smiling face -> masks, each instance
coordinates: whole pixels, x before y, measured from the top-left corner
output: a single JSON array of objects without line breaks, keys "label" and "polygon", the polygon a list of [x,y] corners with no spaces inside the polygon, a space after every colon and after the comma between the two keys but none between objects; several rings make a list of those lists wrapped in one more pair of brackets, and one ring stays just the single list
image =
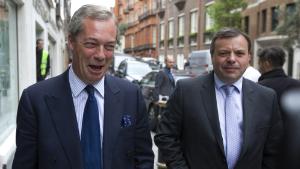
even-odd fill
[{"label": "smiling face", "polygon": [[117,28],[114,19],[104,20],[95,20],[87,18],[83,20],[83,28],[81,32],[75,37],[69,36],[68,43],[73,55],[73,59],[72,64],[75,74],[84,82],[88,84],[93,84],[101,80],[107,71],[113,59],[114,49],[116,42]]},{"label": "smiling face", "polygon": [[213,57],[212,55],[212,59],[214,70],[214,71],[220,80],[227,84],[231,84],[235,82],[239,79],[240,79],[244,72],[248,66],[251,58],[251,56],[249,52],[247,40],[241,35],[239,35],[239,36],[231,38],[225,38],[217,39],[215,43],[215,47]]}]

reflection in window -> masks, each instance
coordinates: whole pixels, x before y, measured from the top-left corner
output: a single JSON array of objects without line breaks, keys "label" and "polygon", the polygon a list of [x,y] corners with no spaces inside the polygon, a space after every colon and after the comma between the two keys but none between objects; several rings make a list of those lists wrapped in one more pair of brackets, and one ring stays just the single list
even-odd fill
[{"label": "reflection in window", "polygon": [[0,36],[0,132],[1,130],[0,139],[0,144],[7,135],[4,133],[7,133],[14,127],[15,123],[15,117],[17,109],[18,94],[17,85],[17,55],[16,50],[17,52],[16,41],[17,43],[16,36],[16,13],[15,6],[11,1],[6,0],[0,2]]}]

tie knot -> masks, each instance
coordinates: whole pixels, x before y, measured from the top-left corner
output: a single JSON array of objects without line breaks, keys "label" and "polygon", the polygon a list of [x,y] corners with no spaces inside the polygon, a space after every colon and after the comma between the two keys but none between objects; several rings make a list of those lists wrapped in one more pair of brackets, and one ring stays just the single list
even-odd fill
[{"label": "tie knot", "polygon": [[86,92],[87,90],[88,95],[93,95],[94,93],[95,88],[91,85],[87,85],[85,88]]},{"label": "tie knot", "polygon": [[228,96],[232,95],[233,92],[235,87],[232,85],[225,85],[223,86],[222,87],[222,88],[224,91],[227,97]]}]

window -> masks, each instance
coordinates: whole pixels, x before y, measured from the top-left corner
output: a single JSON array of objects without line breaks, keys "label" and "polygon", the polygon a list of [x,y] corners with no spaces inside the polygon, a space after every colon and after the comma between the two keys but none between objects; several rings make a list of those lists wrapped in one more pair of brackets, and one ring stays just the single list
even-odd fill
[{"label": "window", "polygon": [[178,22],[178,36],[181,37],[179,36],[184,36],[184,15],[180,16],[179,15]]},{"label": "window", "polygon": [[186,16],[182,15],[178,17],[178,31],[177,42],[178,46],[183,46],[184,44],[184,24],[185,26],[184,21],[184,17]]},{"label": "window", "polygon": [[155,10],[157,8],[157,4],[156,0],[152,0],[150,9],[153,10]]},{"label": "window", "polygon": [[205,30],[210,30],[212,28],[213,24],[214,24],[212,19],[206,11],[205,16]]},{"label": "window", "polygon": [[271,12],[272,10],[272,21],[271,30],[274,31],[278,25],[279,21],[279,8],[277,7],[272,7]]},{"label": "window", "polygon": [[[213,36],[212,27],[214,23],[213,24],[213,19],[211,18],[207,12],[205,12],[205,26],[204,39],[203,39],[205,44],[209,44],[210,43]],[[209,6],[205,7],[207,8],[211,7]]]},{"label": "window", "polygon": [[267,23],[267,10],[266,9],[262,11],[262,25],[261,32],[266,32],[266,27],[267,25],[266,21]]},{"label": "window", "polygon": [[135,47],[134,43],[134,39],[135,39],[133,34],[132,36],[131,34],[130,39],[131,48],[134,48]]},{"label": "window", "polygon": [[287,4],[286,7],[286,15],[289,16],[295,12],[296,11],[296,7],[295,3],[289,3],[291,4]]},{"label": "window", "polygon": [[0,139],[0,145],[3,141],[11,131],[14,128],[18,102],[18,88],[17,83],[18,85],[17,58],[17,36],[16,31],[17,33],[16,26],[16,6],[11,1],[7,0],[2,0],[1,3],[4,3],[0,7],[0,14],[1,18],[0,23],[0,80],[0,132],[1,130]]},{"label": "window", "polygon": [[249,16],[246,16],[244,20],[244,29],[245,33],[249,34]]},{"label": "window", "polygon": [[191,28],[190,29],[190,33],[196,33],[198,29],[198,15],[197,11],[192,11],[190,15],[190,21],[191,25],[190,23]]},{"label": "window", "polygon": [[197,10],[192,10],[190,14],[190,34],[189,38],[190,42],[190,45],[196,45],[197,43],[197,39],[198,23],[198,14]]},{"label": "window", "polygon": [[166,6],[166,0],[161,0],[161,8],[165,8]]},{"label": "window", "polygon": [[257,25],[256,31],[257,29],[257,33],[259,36],[260,30],[259,32],[260,28],[260,13],[258,11],[257,16],[257,24],[256,27]]},{"label": "window", "polygon": [[160,47],[163,48],[164,46],[164,23],[161,23],[160,26]]},{"label": "window", "polygon": [[174,35],[174,21],[173,20],[169,20],[168,23],[168,29],[169,27],[168,35],[169,39],[172,39]]},{"label": "window", "polygon": [[156,34],[157,30],[156,26],[153,26],[152,29],[152,39],[153,47],[156,47],[156,36],[157,38]]},{"label": "window", "polygon": [[174,23],[173,19],[172,19],[168,21],[168,44],[169,48],[172,48],[174,44],[173,45],[174,39],[173,40],[174,36]]}]

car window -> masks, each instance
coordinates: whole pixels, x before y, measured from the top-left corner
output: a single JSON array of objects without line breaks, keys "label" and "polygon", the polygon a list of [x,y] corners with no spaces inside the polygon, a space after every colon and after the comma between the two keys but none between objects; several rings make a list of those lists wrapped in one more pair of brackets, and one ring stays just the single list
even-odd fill
[{"label": "car window", "polygon": [[154,86],[155,84],[155,78],[157,74],[157,72],[151,72],[149,73],[143,77],[142,81],[141,79],[141,84],[152,85]]},{"label": "car window", "polygon": [[122,62],[119,66],[118,70],[123,73],[125,73],[126,69],[126,63],[124,62]]}]

